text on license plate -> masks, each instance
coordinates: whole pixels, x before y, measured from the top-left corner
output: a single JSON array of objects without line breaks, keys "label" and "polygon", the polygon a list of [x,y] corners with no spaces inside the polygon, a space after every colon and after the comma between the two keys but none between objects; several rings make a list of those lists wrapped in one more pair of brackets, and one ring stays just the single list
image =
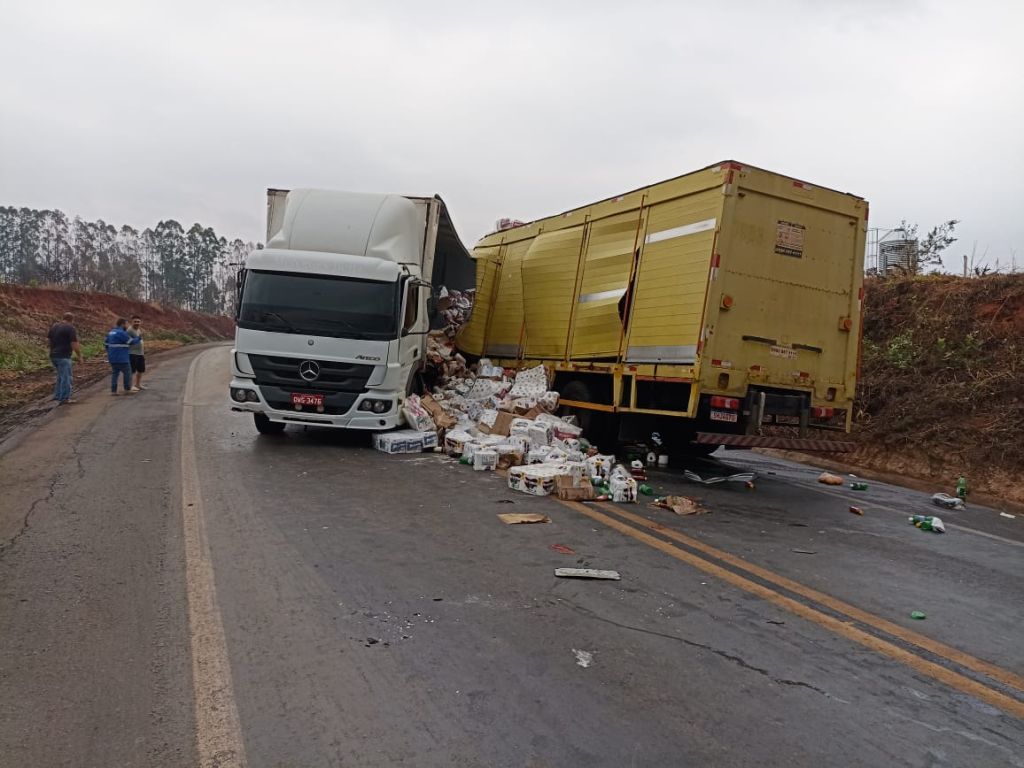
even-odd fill
[{"label": "text on license plate", "polygon": [[732,422],[734,423],[738,421],[738,414],[734,412],[711,410],[710,413],[710,419],[713,421],[728,422]]},{"label": "text on license plate", "polygon": [[312,406],[323,406],[323,394],[317,394],[293,393],[291,396],[292,405],[299,405],[303,406],[307,405]]}]

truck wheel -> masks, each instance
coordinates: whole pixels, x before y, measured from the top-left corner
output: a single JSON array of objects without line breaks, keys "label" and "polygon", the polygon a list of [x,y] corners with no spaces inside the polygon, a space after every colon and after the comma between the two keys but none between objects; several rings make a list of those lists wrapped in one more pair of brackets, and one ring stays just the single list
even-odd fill
[{"label": "truck wheel", "polygon": [[260,434],[267,435],[272,435],[281,434],[284,430],[286,425],[284,423],[271,421],[266,415],[258,413],[254,413],[254,423],[257,430]]},{"label": "truck wheel", "polygon": [[[575,415],[578,423],[583,431],[582,436],[593,445],[606,453],[613,452],[617,446],[618,438],[618,419],[616,415],[594,410],[569,406],[561,406],[560,415]],[[585,383],[575,379],[562,387],[560,393],[561,399],[588,402],[592,399]]]}]

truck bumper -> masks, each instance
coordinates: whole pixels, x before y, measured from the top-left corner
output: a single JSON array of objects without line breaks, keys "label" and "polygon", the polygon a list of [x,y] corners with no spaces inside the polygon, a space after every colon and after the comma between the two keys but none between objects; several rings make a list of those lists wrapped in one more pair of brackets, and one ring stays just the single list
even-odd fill
[{"label": "truck bumper", "polygon": [[[400,425],[402,419],[398,405],[397,393],[373,392],[367,393],[365,397],[384,399],[392,397],[396,403],[390,412],[383,414],[377,414],[358,410],[358,405],[364,397],[359,397],[346,414],[323,414],[306,411],[297,411],[274,409],[266,403],[256,384],[250,379],[234,378],[230,381],[228,398],[232,411],[259,413],[276,422],[344,429],[379,431],[391,429]],[[240,402],[231,397],[234,390],[243,390],[256,393],[257,401]]]},{"label": "truck bumper", "polygon": [[749,448],[760,447],[799,451],[832,452],[853,452],[856,448],[856,443],[810,438],[794,438],[778,436],[767,436],[698,432],[695,441],[700,444],[719,445],[736,448]]}]

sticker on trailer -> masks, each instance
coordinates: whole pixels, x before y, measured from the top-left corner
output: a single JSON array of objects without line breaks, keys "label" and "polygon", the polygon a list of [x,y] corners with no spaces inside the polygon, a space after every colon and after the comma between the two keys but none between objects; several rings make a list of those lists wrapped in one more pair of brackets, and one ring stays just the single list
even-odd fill
[{"label": "sticker on trailer", "polygon": [[738,420],[738,414],[734,412],[711,410],[710,413],[710,421],[729,422],[736,423]]},{"label": "sticker on trailer", "polygon": [[786,359],[796,359],[797,355],[796,351],[791,348],[774,345],[770,347],[770,354],[775,357]]},{"label": "sticker on trailer", "polygon": [[774,249],[775,253],[796,258],[802,258],[804,246],[805,233],[806,229],[804,225],[788,221],[778,220],[775,245]]}]

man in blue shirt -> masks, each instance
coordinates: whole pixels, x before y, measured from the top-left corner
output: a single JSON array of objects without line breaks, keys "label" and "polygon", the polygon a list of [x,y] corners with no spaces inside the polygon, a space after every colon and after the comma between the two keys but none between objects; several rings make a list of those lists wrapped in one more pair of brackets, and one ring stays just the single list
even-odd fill
[{"label": "man in blue shirt", "polygon": [[107,350],[108,360],[112,368],[111,385],[111,394],[116,396],[118,375],[122,377],[124,394],[131,394],[131,381],[132,375],[130,363],[130,347],[141,342],[141,337],[132,337],[125,330],[126,322],[125,318],[119,318],[114,329],[107,333],[104,344]]}]

